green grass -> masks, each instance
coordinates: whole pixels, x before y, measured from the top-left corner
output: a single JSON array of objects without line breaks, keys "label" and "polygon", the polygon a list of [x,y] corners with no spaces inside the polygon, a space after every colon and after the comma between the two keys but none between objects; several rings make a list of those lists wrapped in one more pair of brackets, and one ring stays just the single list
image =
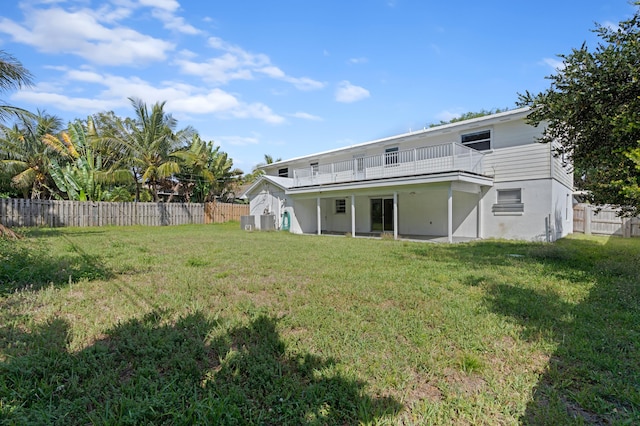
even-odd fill
[{"label": "green grass", "polygon": [[29,229],[21,241],[0,240],[0,424],[318,424],[632,424],[640,422],[640,240],[573,237],[552,244],[494,241],[449,245],[352,238],[300,236],[279,232],[244,232],[235,224],[152,228]]}]

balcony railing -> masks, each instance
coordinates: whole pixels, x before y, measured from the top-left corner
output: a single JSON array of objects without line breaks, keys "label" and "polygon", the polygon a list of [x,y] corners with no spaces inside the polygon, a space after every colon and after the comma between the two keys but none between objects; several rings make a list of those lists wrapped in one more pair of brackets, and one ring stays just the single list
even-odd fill
[{"label": "balcony railing", "polygon": [[313,165],[307,168],[293,170],[294,186],[308,186],[335,183],[415,175],[451,171],[465,171],[482,174],[484,153],[454,142],[445,144],[386,153],[374,156],[362,157],[326,164]]}]

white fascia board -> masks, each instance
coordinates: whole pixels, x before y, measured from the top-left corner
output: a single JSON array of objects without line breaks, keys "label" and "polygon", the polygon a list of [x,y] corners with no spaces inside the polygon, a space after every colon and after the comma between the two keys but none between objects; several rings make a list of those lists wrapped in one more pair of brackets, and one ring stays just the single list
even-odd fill
[{"label": "white fascia board", "polygon": [[462,130],[484,126],[488,126],[500,122],[504,122],[522,118],[531,112],[531,108],[527,107],[521,108],[453,123],[441,125],[425,129],[392,136],[349,146],[325,151],[279,161],[265,165],[259,166],[258,169],[264,169],[283,166],[293,162],[312,159],[317,160],[318,157],[358,150],[376,145],[384,145],[392,142],[399,143],[403,140],[411,139],[430,134],[448,133],[454,130]]},{"label": "white fascia board", "polygon": [[[283,190],[287,190],[291,186],[286,185],[282,180],[286,178],[278,178],[273,176],[265,175],[261,175],[244,193],[245,195],[250,194],[257,188],[260,186],[263,181],[265,181],[275,185]],[[293,183],[293,179],[291,179],[291,183]]]},{"label": "white fascia board", "polygon": [[306,187],[291,188],[286,190],[286,194],[290,195],[305,194],[313,194],[340,191],[358,190],[374,188],[380,188],[409,185],[415,185],[436,183],[449,182],[459,182],[479,185],[482,186],[493,186],[493,178],[484,176],[471,174],[463,172],[448,172],[435,175],[416,177],[405,177],[376,180],[350,182],[346,183]]}]

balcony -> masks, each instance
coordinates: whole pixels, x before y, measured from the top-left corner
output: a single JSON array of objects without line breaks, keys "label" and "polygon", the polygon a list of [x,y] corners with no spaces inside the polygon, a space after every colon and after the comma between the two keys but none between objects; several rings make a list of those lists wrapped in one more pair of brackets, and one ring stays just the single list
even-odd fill
[{"label": "balcony", "polygon": [[307,168],[293,170],[294,186],[298,187],[367,180],[453,171],[463,171],[481,174],[483,170],[483,153],[458,143],[453,142],[446,144],[424,147],[401,151],[389,152],[380,155],[356,158],[333,163],[314,165]]}]

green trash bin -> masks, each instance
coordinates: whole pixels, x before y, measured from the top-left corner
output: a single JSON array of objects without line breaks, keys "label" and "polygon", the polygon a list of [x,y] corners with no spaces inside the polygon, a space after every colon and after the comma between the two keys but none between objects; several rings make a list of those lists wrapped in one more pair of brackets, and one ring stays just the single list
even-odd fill
[{"label": "green trash bin", "polygon": [[286,211],[283,213],[282,224],[282,230],[289,231],[290,229],[290,215],[288,211]]}]

